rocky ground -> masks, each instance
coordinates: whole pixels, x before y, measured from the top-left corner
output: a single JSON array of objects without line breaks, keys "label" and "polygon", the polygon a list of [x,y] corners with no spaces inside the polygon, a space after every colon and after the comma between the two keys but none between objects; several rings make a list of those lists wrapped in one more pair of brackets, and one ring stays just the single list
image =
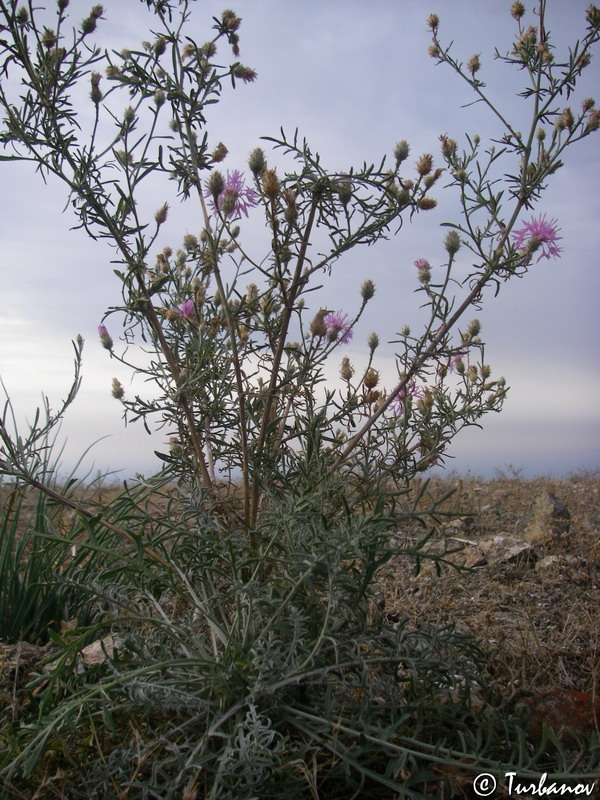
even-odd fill
[{"label": "rocky ground", "polygon": [[[417,574],[409,559],[400,557],[384,567],[379,574],[380,604],[389,620],[408,615],[416,624],[452,622],[461,630],[472,632],[487,655],[487,669],[491,684],[508,708],[517,701],[528,703],[536,721],[548,723],[562,736],[567,726],[585,734],[600,732],[600,480],[595,476],[581,474],[559,481],[544,479],[529,481],[502,477],[488,483],[475,479],[450,481],[457,490],[449,502],[464,510],[464,517],[445,523],[442,518],[428,548],[457,566],[443,565],[438,576],[435,562],[423,561]],[[399,530],[399,537],[409,541],[423,532],[407,525]],[[429,486],[432,495],[447,490],[449,481],[437,481]]]}]

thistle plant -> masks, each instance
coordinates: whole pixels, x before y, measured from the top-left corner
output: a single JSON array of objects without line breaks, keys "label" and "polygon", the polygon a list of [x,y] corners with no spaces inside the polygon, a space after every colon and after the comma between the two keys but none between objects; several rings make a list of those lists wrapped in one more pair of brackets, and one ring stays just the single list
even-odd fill
[{"label": "thistle plant", "polygon": [[[479,137],[471,137],[466,151],[447,135],[441,137],[442,168],[426,152],[410,167],[407,141],[395,145],[391,162],[330,174],[299,134],[267,139],[298,167],[280,175],[260,147],[251,152],[246,176],[239,165],[223,174],[219,167],[228,154],[224,143],[209,144],[205,113],[220,95],[224,79],[248,84],[257,78],[253,70],[236,61],[227,68],[217,65],[217,52],[225,43],[238,55],[240,18],[228,11],[215,21],[213,38],[201,45],[183,37],[190,7],[184,2],[174,20],[170,4],[153,7],[163,32],[139,49],[106,54],[88,43],[104,11],[96,5],[78,29],[70,49],[61,45],[68,7],[57,9],[56,29],[39,34],[33,14],[6,6],[3,14],[13,38],[4,44],[6,78],[18,64],[27,92],[15,104],[9,79],[3,82],[5,158],[28,160],[66,183],[73,208],[90,236],[110,239],[116,249],[123,300],[99,326],[100,341],[113,357],[155,384],[150,397],[128,397],[117,382],[112,389],[129,419],[155,420],[171,437],[171,451],[161,455],[172,471],[210,494],[224,475],[241,481],[240,521],[250,534],[264,505],[278,488],[293,486],[309,454],[318,471],[347,476],[366,495],[406,484],[415,474],[440,461],[455,432],[502,406],[506,386],[483,360],[483,345],[476,320],[457,331],[458,322],[482,301],[485,289],[526,271],[534,258],[558,256],[556,223],[534,216],[524,221],[569,146],[599,127],[592,99],[584,101],[579,115],[556,103],[569,96],[597,38],[595,11],[588,11],[588,33],[566,62],[555,63],[544,23],[545,4],[539,8],[539,30],[524,27],[516,7],[517,41],[503,60],[530,73],[532,110],[530,130],[521,135],[485,94],[479,57],[462,66],[440,42],[438,17],[431,15],[432,57],[453,67],[497,117],[502,129],[501,143],[483,150]],[[377,287],[365,280],[354,309],[322,311],[311,304],[315,284],[349,248],[377,242],[414,215],[436,207],[433,193],[443,173],[459,195],[464,220],[448,224],[446,264],[418,268],[418,279],[431,315],[424,331],[399,330],[396,386],[384,388],[376,381],[376,343],[371,339],[369,363],[357,373],[347,363],[342,387],[324,386],[324,363],[338,357]],[[198,203],[203,224],[197,234],[186,233],[182,242],[165,242],[160,232],[171,210],[166,201],[149,216],[143,188],[162,175],[176,181],[181,198]],[[263,213],[272,236],[270,253],[259,256],[244,249],[239,220]],[[92,125],[86,142],[76,122],[72,93],[87,80]],[[471,250],[473,269],[456,290],[455,265],[460,248]],[[146,364],[131,361],[132,344],[142,341],[151,352]],[[459,353],[461,366],[459,386],[448,378]],[[126,356],[113,342],[121,319]],[[496,183],[499,168],[509,174],[505,185]],[[313,255],[313,238],[324,252]]]},{"label": "thistle plant", "polygon": [[[418,776],[422,761],[497,763],[503,759],[535,770],[536,760],[500,747],[490,732],[487,751],[470,731],[473,718],[440,711],[434,694],[459,674],[465,682],[463,712],[481,655],[473,643],[452,633],[393,628],[369,609],[376,570],[401,549],[391,541],[403,495],[415,477],[441,461],[457,431],[501,409],[508,387],[487,362],[476,309],[508,279],[524,275],[536,260],[560,255],[558,224],[536,209],[567,148],[598,129],[600,120],[591,98],[572,111],[576,82],[600,36],[600,12],[590,5],[584,38],[562,59],[555,56],[545,21],[546,0],[537,5],[536,28],[525,27],[522,4],[511,7],[517,30],[511,51],[498,57],[529,75],[530,127],[522,134],[486,93],[479,55],[463,65],[442,42],[438,16],[429,16],[432,58],[451,67],[496,117],[501,132],[492,145],[470,135],[463,147],[448,134],[441,135],[440,167],[429,152],[412,161],[410,144],[401,139],[379,163],[330,172],[299,131],[266,138],[243,163],[225,167],[227,146],[210,140],[210,109],[229,83],[242,90],[258,76],[239,59],[241,19],[230,9],[214,20],[211,38],[202,44],[190,37],[191,2],[147,1],[154,20],[153,39],[119,52],[102,50],[92,41],[105,13],[99,4],[71,33],[68,2],[57,3],[51,28],[37,7],[0,1],[4,159],[32,162],[45,179],[63,181],[79,223],[93,239],[109,240],[122,299],[98,323],[99,342],[112,359],[145,379],[152,390],[131,396],[115,377],[111,392],[127,419],[163,429],[170,442],[157,488],[173,481],[177,498],[156,521],[127,495],[95,514],[75,502],[73,510],[115,539],[123,567],[116,591],[107,572],[89,588],[98,600],[97,632],[103,625],[122,635],[122,653],[110,661],[103,689],[67,670],[86,633],[65,639],[40,709],[40,723],[7,770],[31,775],[51,737],[72,735],[83,707],[89,716],[91,742],[109,706],[135,729],[139,765],[132,768],[132,743],[121,742],[108,761],[100,751],[86,782],[87,794],[104,790],[117,773],[138,797],[185,788],[188,797],[280,797],[276,776],[283,768],[291,786],[300,785],[295,768],[326,757],[328,778],[351,773],[354,792],[373,782],[420,797],[404,774]],[[444,224],[445,264],[416,259],[415,289],[427,316],[423,330],[412,332],[400,319],[394,345],[397,376],[392,386],[382,386],[377,332],[369,334],[367,364],[355,366],[345,350],[378,287],[366,276],[352,309],[320,306],[318,290],[347,251],[400,233],[403,224],[434,209],[442,179],[460,200],[461,218]],[[19,440],[2,424],[1,472],[49,493],[35,468],[36,435]],[[165,182],[174,181],[180,199],[198,208],[199,229],[172,241],[165,232],[175,209]],[[243,232],[261,218],[271,239],[266,253],[254,253]],[[159,744],[138,713],[160,714],[172,709]],[[404,504],[404,518],[434,518],[444,510],[434,501],[428,510]],[[142,780],[146,744],[163,766]],[[468,277],[457,278],[458,254],[472,263]],[[339,382],[326,379],[326,364],[339,364]],[[84,115],[75,110],[83,91],[88,105]],[[420,555],[427,535],[407,552]]]}]

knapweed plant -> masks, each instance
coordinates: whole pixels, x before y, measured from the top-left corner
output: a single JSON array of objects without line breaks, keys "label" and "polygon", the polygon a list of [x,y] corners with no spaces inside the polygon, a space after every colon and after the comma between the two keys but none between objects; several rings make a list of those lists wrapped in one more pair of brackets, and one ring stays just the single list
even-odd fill
[{"label": "knapweed plant", "polygon": [[[239,60],[240,17],[224,10],[206,41],[197,40],[190,1],[146,0],[154,31],[149,40],[117,52],[93,44],[105,12],[98,4],[73,28],[68,0],[47,8],[1,0],[2,159],[31,162],[46,181],[63,181],[72,210],[91,238],[109,240],[122,299],[97,322],[100,342],[112,359],[146,379],[148,394],[129,394],[116,378],[111,389],[127,420],[161,428],[169,442],[161,474],[96,509],[52,489],[53,502],[66,502],[86,525],[79,546],[95,566],[94,578],[78,583],[95,602],[95,621],[56,638],[53,661],[32,687],[32,714],[8,730],[4,776],[13,786],[51,787],[62,774],[67,797],[280,797],[285,792],[308,797],[423,797],[440,781],[450,797],[457,769],[500,772],[509,764],[534,773],[548,749],[529,750],[520,722],[473,709],[472,687],[484,692],[480,652],[472,640],[453,631],[389,622],[372,598],[377,569],[399,551],[420,556],[433,519],[445,510],[423,490],[411,505],[404,498],[413,478],[441,461],[455,433],[502,406],[507,387],[486,362],[476,309],[506,281],[560,252],[558,222],[546,218],[539,201],[568,148],[600,127],[593,99],[575,100],[576,82],[600,36],[600,10],[589,6],[585,36],[565,56],[554,51],[541,0],[532,17],[518,1],[511,5],[517,35],[501,60],[528,76],[529,123],[519,130],[486,93],[478,55],[463,65],[441,41],[438,16],[430,15],[431,57],[450,66],[497,119],[499,133],[492,144],[468,136],[464,146],[443,132],[438,164],[430,152],[414,157],[407,141],[399,140],[381,162],[331,173],[298,131],[265,138],[243,164],[226,165],[227,146],[210,138],[210,111],[229,83],[243,91],[257,74]],[[439,192],[455,192],[463,214],[444,225],[445,264],[415,260],[417,300],[429,313],[422,331],[398,323],[395,382],[382,386],[376,332],[368,336],[366,364],[353,365],[346,348],[377,287],[366,275],[352,308],[326,308],[318,291],[346,252],[398,233],[416,214],[430,214]],[[5,421],[1,428],[1,473],[48,493],[35,456],[39,430],[20,438]],[[198,229],[172,238],[173,185],[180,199],[197,207]],[[255,253],[243,233],[261,220],[268,232],[267,252]],[[423,542],[394,538],[403,517],[423,523]],[[105,653],[93,669],[81,665],[80,649],[96,637]],[[466,278],[456,270],[458,257],[472,265]],[[573,771],[558,748],[554,766]],[[325,367],[333,362],[340,375],[334,382]]]}]

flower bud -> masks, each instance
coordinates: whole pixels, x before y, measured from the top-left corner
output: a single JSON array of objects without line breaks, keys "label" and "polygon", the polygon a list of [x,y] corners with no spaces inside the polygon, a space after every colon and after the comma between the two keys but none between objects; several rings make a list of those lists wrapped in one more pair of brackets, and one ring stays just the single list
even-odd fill
[{"label": "flower bud", "polygon": [[113,349],[113,341],[105,325],[98,326],[98,331],[101,343],[104,348],[110,351]]},{"label": "flower bud", "polygon": [[197,50],[194,44],[190,43],[186,43],[183,48],[181,52],[181,57],[184,61],[196,55],[197,54]]},{"label": "flower bud", "polygon": [[267,197],[273,200],[277,197],[280,189],[280,185],[279,180],[274,169],[270,169],[265,171],[263,179],[263,191]]},{"label": "flower bud", "polygon": [[587,121],[585,129],[585,133],[587,133],[598,130],[600,127],[600,109],[592,109],[587,117]]},{"label": "flower bud", "polygon": [[428,16],[427,24],[428,28],[434,32],[436,32],[439,25],[439,17],[433,13]]},{"label": "flower bud", "polygon": [[207,41],[200,49],[200,52],[205,58],[210,59],[216,55],[217,49],[215,42],[211,41]]},{"label": "flower bud", "polygon": [[479,319],[474,319],[468,324],[467,329],[467,333],[470,339],[477,337],[481,330],[481,325]]},{"label": "flower bud", "polygon": [[580,72],[585,68],[591,63],[591,54],[588,52],[584,52],[579,58],[577,62],[577,66]]},{"label": "flower bud", "polygon": [[103,97],[102,92],[99,87],[99,83],[101,78],[101,74],[93,71],[90,79],[91,85],[91,89],[90,96],[95,105],[98,106]]},{"label": "flower bud", "polygon": [[166,99],[165,91],[159,89],[154,92],[154,102],[157,108],[162,107]]},{"label": "flower bud", "polygon": [[409,143],[405,140],[401,140],[396,143],[394,150],[394,155],[396,162],[396,166],[398,166],[408,157],[410,149]]},{"label": "flower bud", "polygon": [[554,57],[548,45],[544,40],[538,44],[538,52],[540,56],[542,63],[549,64],[553,61]]},{"label": "flower bud", "polygon": [[571,109],[567,106],[562,113],[562,118],[565,126],[570,130],[571,130],[574,124],[574,118]]},{"label": "flower bud", "polygon": [[431,172],[433,162],[433,158],[431,154],[425,154],[420,157],[417,163],[417,171],[421,176],[425,176]]},{"label": "flower bud", "polygon": [[473,77],[477,71],[479,71],[481,65],[480,63],[479,54],[474,54],[470,59],[467,65],[467,68]]},{"label": "flower bud", "polygon": [[155,214],[155,220],[158,226],[162,225],[166,221],[169,207],[168,203],[165,203]]},{"label": "flower bud", "polygon": [[525,8],[522,2],[513,2],[511,9],[511,13],[512,17],[516,20],[520,20],[525,13]]},{"label": "flower bud", "polygon": [[213,170],[208,180],[208,188],[212,196],[216,202],[219,196],[222,192],[224,187],[224,180],[222,174],[217,170]]},{"label": "flower bud", "polygon": [[201,308],[205,301],[206,297],[206,286],[200,282],[196,287],[194,295],[195,303],[198,308]]},{"label": "flower bud", "polygon": [[600,27],[600,10],[592,4],[590,4],[586,12],[586,20],[590,26],[596,28]]},{"label": "flower bud", "polygon": [[315,337],[321,338],[327,335],[327,326],[325,322],[325,317],[332,312],[328,309],[320,309],[315,316],[310,325],[311,334]]},{"label": "flower bud", "polygon": [[57,37],[55,31],[44,26],[44,30],[41,39],[41,44],[49,50],[56,46],[57,41]]},{"label": "flower bud", "polygon": [[234,78],[237,78],[247,83],[253,82],[256,79],[257,75],[256,71],[248,67],[238,63],[232,67],[231,72]]},{"label": "flower bud", "polygon": [[229,192],[225,192],[223,195],[222,200],[220,204],[220,211],[225,218],[226,218],[234,212],[236,207],[236,197],[233,193]]},{"label": "flower bud", "polygon": [[159,36],[153,44],[153,52],[158,59],[162,54],[163,55],[166,49],[166,40],[164,36]]},{"label": "flower bud", "polygon": [[224,160],[228,153],[227,147],[220,141],[211,155],[211,158],[214,163],[218,163]]},{"label": "flower bud", "polygon": [[450,160],[456,155],[457,145],[456,141],[450,138],[445,134],[440,137],[442,154],[446,160]]},{"label": "flower bud", "polygon": [[368,336],[367,343],[371,353],[373,353],[375,349],[379,346],[379,338],[377,333],[373,332]]},{"label": "flower bud", "polygon": [[183,240],[183,245],[187,251],[192,251],[198,248],[198,242],[197,237],[192,234],[185,234]]},{"label": "flower bud", "polygon": [[90,16],[81,21],[81,31],[84,36],[88,35],[93,32],[94,32],[97,26],[97,22],[96,18],[91,15]]},{"label": "flower bud", "polygon": [[455,230],[450,230],[445,239],[445,248],[450,256],[453,256],[459,249],[461,245],[461,241],[459,235]]},{"label": "flower bud", "polygon": [[227,9],[223,11],[221,16],[224,27],[229,31],[236,31],[238,30],[242,20],[231,9]]},{"label": "flower bud", "polygon": [[16,20],[19,25],[26,25],[29,20],[29,16],[27,8],[21,6],[18,10],[16,14]]},{"label": "flower bud", "polygon": [[373,282],[369,279],[364,281],[361,287],[360,291],[362,299],[366,302],[370,300],[374,296],[375,292],[375,286]]},{"label": "flower bud", "polygon": [[424,181],[424,185],[427,190],[431,188],[437,181],[444,172],[444,168],[437,168],[434,172],[427,176]]},{"label": "flower bud", "polygon": [[374,388],[378,384],[379,380],[379,372],[373,368],[369,367],[366,372],[363,379],[363,383],[366,388],[370,390]]},{"label": "flower bud", "polygon": [[375,403],[379,401],[381,397],[381,393],[379,391],[369,390],[365,393],[364,402],[369,405]]},{"label": "flower bud", "polygon": [[350,381],[354,374],[354,370],[349,359],[346,355],[342,360],[340,371],[340,375],[344,381]]},{"label": "flower bud", "polygon": [[418,208],[422,210],[431,210],[437,206],[437,202],[435,199],[427,197],[421,197],[417,203]]},{"label": "flower bud", "polygon": [[262,176],[266,169],[266,162],[263,150],[260,148],[255,148],[251,153],[248,160],[249,167],[255,176]]},{"label": "flower bud", "polygon": [[120,400],[124,397],[124,389],[120,381],[116,378],[112,378],[112,388],[111,393],[114,398]]}]

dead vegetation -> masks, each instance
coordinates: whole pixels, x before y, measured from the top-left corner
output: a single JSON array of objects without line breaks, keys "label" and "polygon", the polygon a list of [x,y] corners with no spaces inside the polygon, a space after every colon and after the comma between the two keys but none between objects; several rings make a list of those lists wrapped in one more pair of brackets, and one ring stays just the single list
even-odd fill
[{"label": "dead vegetation", "polygon": [[[443,564],[439,575],[435,562],[423,561],[417,573],[409,558],[396,558],[385,566],[378,575],[378,587],[385,601],[384,612],[389,620],[408,616],[414,624],[454,623],[458,629],[472,633],[486,654],[490,688],[501,705],[509,707],[521,698],[553,692],[585,692],[597,712],[590,715],[590,726],[598,732],[600,699],[600,482],[598,475],[580,474],[561,480],[540,479],[528,481],[503,476],[487,482],[473,478],[467,480],[433,481],[429,489],[434,495],[453,483],[457,490],[451,502],[459,504],[466,516],[450,522],[441,521],[428,548],[439,554],[448,553],[447,560],[464,567],[458,570]],[[421,537],[424,533],[409,525],[399,532],[401,537]]]}]

